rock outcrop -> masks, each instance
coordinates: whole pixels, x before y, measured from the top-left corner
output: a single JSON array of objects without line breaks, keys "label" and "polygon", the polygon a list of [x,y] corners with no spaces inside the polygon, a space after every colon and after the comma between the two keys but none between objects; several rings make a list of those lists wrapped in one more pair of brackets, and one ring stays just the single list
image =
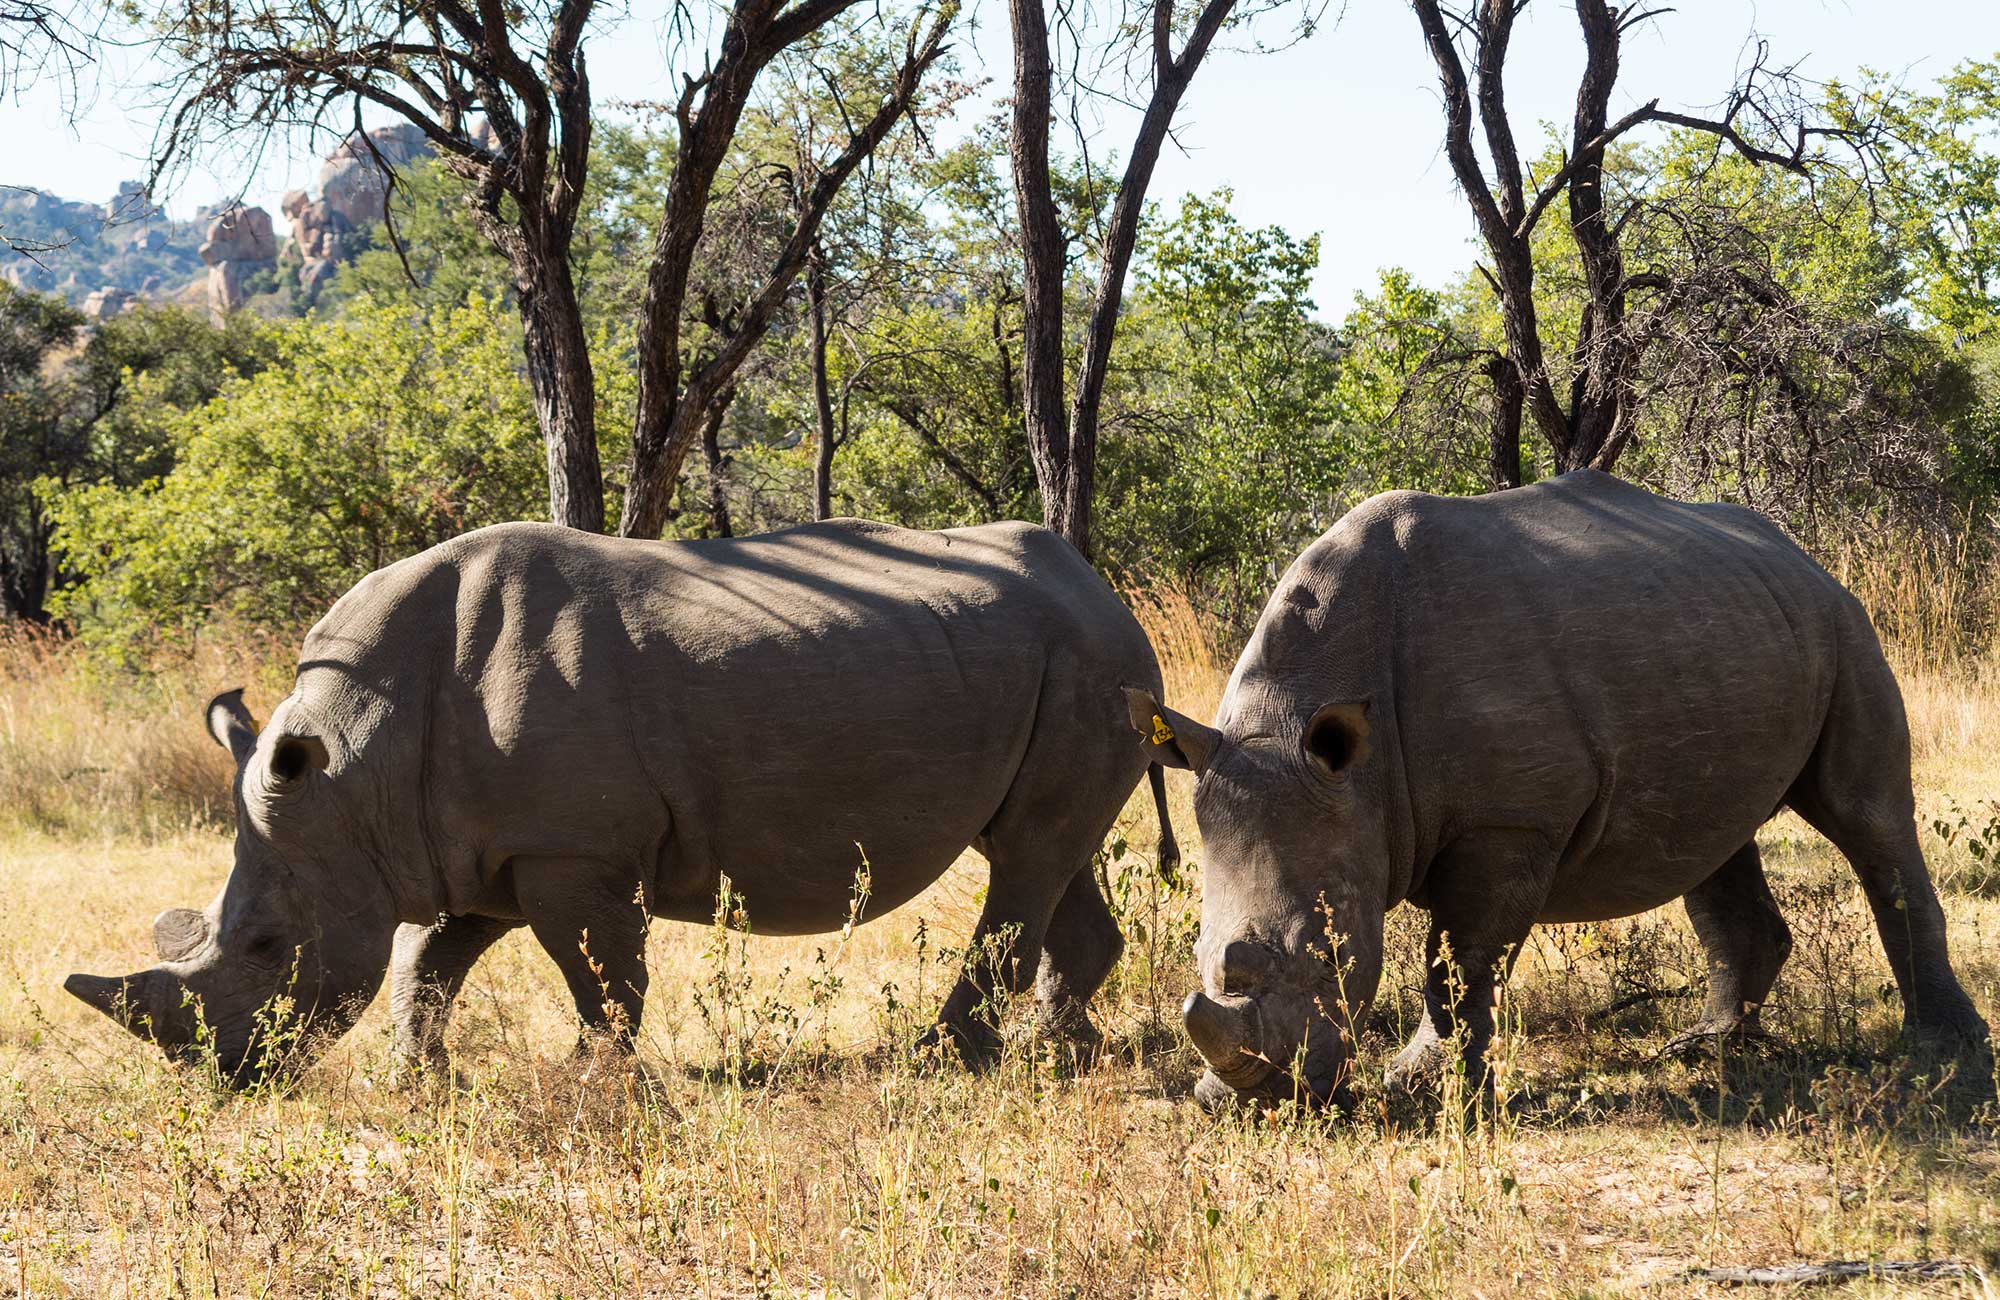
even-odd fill
[{"label": "rock outcrop", "polygon": [[[28,188],[0,185],[0,231],[33,256],[0,247],[0,281],[25,290],[56,294],[75,305],[112,314],[135,298],[207,305],[216,316],[241,308],[268,286],[273,292],[249,306],[280,313],[310,306],[339,267],[352,258],[383,219],[390,173],[434,152],[418,127],[402,123],[347,137],[321,165],[316,192],[298,190],[285,195],[278,231],[266,211],[233,203],[199,208],[190,220],[173,220],[138,181],[124,182],[106,202],[72,201]],[[271,284],[261,273],[276,266],[280,237],[288,235],[284,259],[299,266],[299,292],[294,299],[281,279]],[[101,295],[109,289],[125,291],[123,300]]]},{"label": "rock outcrop", "polygon": [[125,289],[114,285],[105,285],[94,291],[86,297],[81,307],[82,313],[93,322],[101,322],[116,316],[132,301],[132,294]]},{"label": "rock outcrop", "polygon": [[313,302],[341,264],[350,259],[363,236],[382,220],[391,183],[383,165],[394,171],[434,152],[418,127],[403,124],[369,130],[366,140],[352,135],[327,158],[319,177],[321,196],[315,200],[304,190],[289,191],[280,205],[289,223],[293,255],[299,259],[300,298],[305,305]]},{"label": "rock outcrop", "polygon": [[208,268],[208,303],[211,316],[218,321],[244,304],[244,280],[255,271],[275,266],[277,249],[271,216],[261,208],[233,206],[211,219],[205,241],[197,251]]},{"label": "rock outcrop", "polygon": [[301,262],[299,276],[301,299],[309,303],[314,301],[339,264],[347,259],[354,229],[345,216],[323,199],[313,200],[304,190],[292,190],[283,197],[281,208],[290,225],[292,252]]},{"label": "rock outcrop", "polygon": [[105,202],[67,200],[41,191],[0,185],[0,228],[21,252],[0,247],[0,279],[20,288],[58,295],[80,308],[90,295],[107,286],[136,292],[149,277],[184,284],[204,271],[196,252],[202,229],[187,222],[176,222],[147,197],[143,184],[127,181]]},{"label": "rock outcrop", "polygon": [[385,199],[389,191],[389,177],[383,168],[398,169],[433,152],[420,128],[408,123],[372,129],[365,138],[350,136],[329,156],[320,171],[319,182],[323,202],[357,230],[365,231],[383,219]]}]

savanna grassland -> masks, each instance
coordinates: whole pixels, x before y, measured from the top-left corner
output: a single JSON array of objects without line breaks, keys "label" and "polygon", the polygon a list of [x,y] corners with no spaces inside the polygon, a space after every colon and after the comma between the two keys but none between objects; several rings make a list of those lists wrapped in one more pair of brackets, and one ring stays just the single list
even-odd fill
[{"label": "savanna grassland", "polygon": [[[295,1082],[230,1096],[196,1070],[177,1070],[59,989],[68,971],[125,971],[150,962],[149,921],[163,906],[204,903],[227,873],[227,760],[203,732],[198,707],[213,690],[246,679],[259,717],[286,689],[283,645],[215,647],[138,678],[50,641],[13,639],[0,657],[0,1296],[1332,1296],[1705,1294],[1687,1269],[1822,1260],[1963,1260],[1973,1272],[1920,1286],[1931,1294],[2000,1295],[2000,1136],[1990,1079],[1897,1054],[1898,1005],[1854,879],[1825,843],[1787,814],[1764,831],[1765,856],[1797,943],[1767,1016],[1772,1043],[1691,1062],[1656,1056],[1697,1011],[1703,963],[1678,907],[1620,923],[1545,929],[1516,966],[1497,1055],[1503,1109],[1461,1123],[1428,1104],[1366,1090],[1355,1118],[1211,1119],[1187,1097],[1199,1066],[1173,1015],[1191,977],[1200,852],[1184,783],[1172,787],[1188,879],[1163,881],[1150,865],[1155,833],[1143,786],[1103,864],[1131,941],[1094,1013],[1111,1037],[1111,1059],[1082,1075],[1021,1039],[989,1074],[926,1067],[907,1052],[946,986],[975,914],[984,871],[970,855],[919,901],[847,933],[808,939],[747,938],[733,927],[655,926],[640,1070],[572,1053],[571,1013],[554,970],[523,931],[477,967],[454,1022],[457,1083],[395,1076],[383,1004]],[[1916,742],[1920,816],[1963,978],[1990,1021],[2000,1009],[2000,666],[1991,646],[1953,642],[1971,593],[1909,562],[1847,573],[1893,632]],[[1181,605],[1161,600],[1146,610],[1180,707],[1205,717],[1227,666]],[[1376,1069],[1415,1010],[1421,917],[1405,908],[1390,917],[1392,959],[1364,1050]],[[1850,1295],[1919,1285],[1862,1280]]]}]

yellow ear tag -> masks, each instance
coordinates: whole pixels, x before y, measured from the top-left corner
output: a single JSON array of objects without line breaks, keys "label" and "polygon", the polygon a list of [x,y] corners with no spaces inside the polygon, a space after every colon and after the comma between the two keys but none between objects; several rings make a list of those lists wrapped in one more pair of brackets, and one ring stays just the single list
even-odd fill
[{"label": "yellow ear tag", "polygon": [[1156,713],[1152,718],[1153,726],[1151,741],[1157,745],[1163,745],[1175,739],[1175,733],[1163,718]]}]

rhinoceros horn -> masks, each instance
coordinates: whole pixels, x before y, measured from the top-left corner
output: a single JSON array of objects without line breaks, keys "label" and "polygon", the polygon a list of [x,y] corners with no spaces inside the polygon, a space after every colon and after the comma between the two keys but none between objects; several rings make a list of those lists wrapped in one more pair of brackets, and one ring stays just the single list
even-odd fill
[{"label": "rhinoceros horn", "polygon": [[1254,1007],[1248,999],[1232,997],[1216,999],[1199,990],[1190,993],[1183,1006],[1183,1021],[1192,1042],[1215,1075],[1230,1087],[1241,1090],[1252,1089],[1263,1083],[1276,1067],[1257,1051],[1258,1030]]},{"label": "rhinoceros horn", "polygon": [[152,936],[157,955],[165,961],[182,961],[193,955],[208,941],[209,933],[206,916],[201,912],[185,908],[174,908],[162,912],[153,923]]},{"label": "rhinoceros horn", "polygon": [[181,984],[170,972],[156,968],[121,978],[107,978],[78,973],[69,976],[64,985],[65,990],[103,1013],[139,1037],[157,1040],[160,1031],[174,1021],[181,1006]]}]

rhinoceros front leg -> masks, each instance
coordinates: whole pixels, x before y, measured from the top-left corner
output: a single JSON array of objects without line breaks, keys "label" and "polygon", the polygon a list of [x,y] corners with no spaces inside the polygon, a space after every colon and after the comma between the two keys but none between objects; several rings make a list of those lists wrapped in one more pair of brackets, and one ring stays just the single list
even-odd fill
[{"label": "rhinoceros front leg", "polygon": [[558,965],[587,1033],[605,1033],[629,1049],[639,1029],[648,979],[644,953],[649,917],[635,871],[592,861],[552,859],[514,860],[516,901],[539,943]]},{"label": "rhinoceros front leg", "polygon": [[451,1009],[474,963],[501,937],[520,923],[479,916],[446,916],[430,927],[404,924],[396,931],[391,963],[391,1007],[395,1033],[394,1052],[399,1061],[411,1067],[444,1069],[448,1062],[443,1038]]},{"label": "rhinoceros front leg", "polygon": [[1717,1037],[1757,1033],[1759,1014],[1792,947],[1791,935],[1768,886],[1755,840],[1739,849],[1714,875],[1683,897],[1686,912],[1705,953],[1709,976],[1708,1004],[1697,1024],[1670,1041],[1666,1050],[1673,1053],[1707,1046]]},{"label": "rhinoceros front leg", "polygon": [[1386,1085],[1414,1089],[1433,1085],[1452,1065],[1452,1044],[1460,1046],[1468,1089],[1483,1088],[1486,1076],[1486,1055],[1494,1029],[1495,992],[1516,945],[1483,944],[1470,935],[1460,938],[1434,917],[1427,941],[1427,969],[1424,1013],[1416,1032],[1385,1070]]},{"label": "rhinoceros front leg", "polygon": [[1451,1064],[1452,1043],[1460,1044],[1469,1094],[1474,1096],[1486,1086],[1486,1054],[1493,1034],[1496,990],[1533,926],[1553,876],[1554,856],[1543,837],[1530,831],[1496,831],[1462,839],[1432,864],[1429,890],[1432,921],[1427,940],[1424,1016],[1413,1037],[1384,1072],[1387,1085],[1414,1088],[1435,1082]]}]

